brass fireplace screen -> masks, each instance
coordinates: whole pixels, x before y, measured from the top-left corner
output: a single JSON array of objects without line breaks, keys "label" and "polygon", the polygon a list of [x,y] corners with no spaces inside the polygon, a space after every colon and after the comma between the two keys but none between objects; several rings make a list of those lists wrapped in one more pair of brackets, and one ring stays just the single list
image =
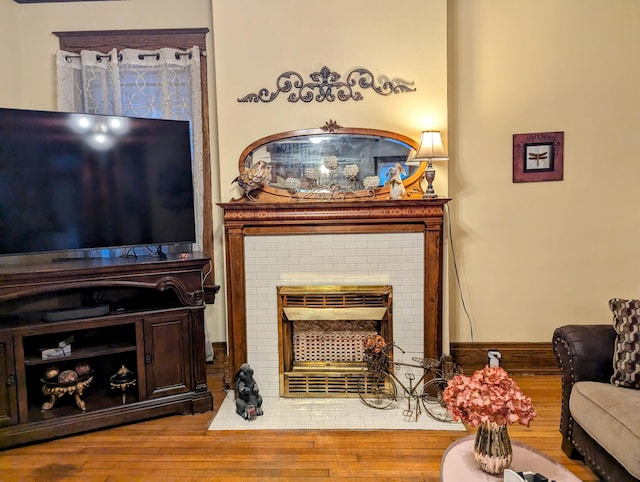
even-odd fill
[{"label": "brass fireplace screen", "polygon": [[342,286],[294,286],[278,287],[278,317],[280,376],[280,395],[286,397],[344,397],[357,396],[358,381],[365,366],[363,349],[365,339],[372,334],[381,334],[387,341],[392,342],[392,286]]}]

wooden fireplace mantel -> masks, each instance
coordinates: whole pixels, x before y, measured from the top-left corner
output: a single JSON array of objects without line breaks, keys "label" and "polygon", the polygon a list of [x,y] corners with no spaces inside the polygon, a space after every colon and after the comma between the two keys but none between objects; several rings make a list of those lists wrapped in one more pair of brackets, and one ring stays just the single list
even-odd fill
[{"label": "wooden fireplace mantel", "polygon": [[246,295],[244,236],[255,236],[319,234],[346,234],[419,232],[424,234],[424,357],[439,357],[442,353],[442,291],[443,207],[450,199],[437,198],[432,199],[382,200],[330,202],[288,202],[278,203],[239,201],[218,204],[224,211],[226,259],[229,368],[231,377],[247,359]]}]

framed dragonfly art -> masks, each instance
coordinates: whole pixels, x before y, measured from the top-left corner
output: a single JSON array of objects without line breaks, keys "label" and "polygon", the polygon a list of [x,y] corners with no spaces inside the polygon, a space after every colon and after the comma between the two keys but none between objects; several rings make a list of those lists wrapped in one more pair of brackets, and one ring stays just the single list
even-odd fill
[{"label": "framed dragonfly art", "polygon": [[548,133],[513,134],[513,182],[559,181],[563,179],[563,156],[564,132],[546,132]]}]

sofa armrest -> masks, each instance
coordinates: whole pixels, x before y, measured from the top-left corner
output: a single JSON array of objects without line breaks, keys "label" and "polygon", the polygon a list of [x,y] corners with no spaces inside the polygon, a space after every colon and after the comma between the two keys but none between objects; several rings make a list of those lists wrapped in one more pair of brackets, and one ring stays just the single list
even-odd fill
[{"label": "sofa armrest", "polygon": [[613,358],[616,333],[612,325],[568,325],[555,329],[553,337],[553,349],[564,379],[565,374],[569,377],[572,384],[578,381],[591,381],[608,382],[613,373]]},{"label": "sofa armrest", "polygon": [[561,371],[562,391],[562,404],[560,426],[560,431],[564,438],[563,447],[567,453],[570,448],[571,435],[573,422],[569,409],[569,399],[573,385],[579,381],[595,381],[608,383],[613,373],[613,358],[616,333],[612,325],[566,325],[555,329],[553,336],[552,345],[555,356]]}]

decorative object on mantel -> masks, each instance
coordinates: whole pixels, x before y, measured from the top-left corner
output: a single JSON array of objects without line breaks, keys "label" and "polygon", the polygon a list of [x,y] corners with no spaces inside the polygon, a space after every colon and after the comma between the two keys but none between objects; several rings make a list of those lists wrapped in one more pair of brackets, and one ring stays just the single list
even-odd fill
[{"label": "decorative object on mantel", "polygon": [[[435,177],[435,170],[432,164],[433,161],[442,161],[449,160],[443,146],[440,131],[423,131],[419,148],[415,156],[407,161],[407,165],[418,165],[423,163],[427,163],[427,167],[424,171],[424,178],[427,183],[426,190],[422,191],[424,198],[436,198],[437,196],[433,188],[432,184]],[[420,183],[418,188],[422,189]]]},{"label": "decorative object on mantel", "polygon": [[564,132],[555,132],[524,134],[513,134],[513,183],[548,181],[559,181],[563,179],[563,154]]},{"label": "decorative object on mantel", "polygon": [[[304,169],[304,176],[309,187],[308,192],[301,194],[302,180],[290,177],[285,179],[285,184],[291,193],[292,199],[304,200],[309,199],[330,201],[334,200],[343,201],[348,195],[355,198],[360,197],[372,197],[376,194],[374,190],[379,184],[379,178],[375,176],[368,176],[363,182],[365,190],[357,189],[359,168],[358,164],[346,164],[340,172],[338,168],[338,160],[336,156],[327,156],[322,159],[322,164],[318,167],[312,167]],[[338,178],[339,173],[343,176],[344,180]]]},{"label": "decorative object on mantel", "polygon": [[[233,201],[246,200],[265,202],[392,200],[422,197],[422,192],[413,189],[420,181],[425,164],[416,163],[410,167],[406,163],[416,151],[419,145],[412,139],[393,132],[375,129],[342,127],[335,120],[330,120],[319,128],[285,132],[271,135],[253,142],[241,154],[238,166],[240,174],[234,181],[249,194]],[[399,171],[398,164],[407,172],[402,175],[402,184],[388,182],[394,169]],[[392,184],[396,189],[393,196],[391,190]],[[403,187],[407,193],[400,195]]]},{"label": "decorative object on mantel", "polygon": [[474,456],[481,469],[490,474],[502,474],[504,470],[510,466],[513,454],[506,425],[517,422],[528,427],[530,423],[537,415],[530,398],[525,396],[520,389],[503,368],[495,366],[487,366],[470,376],[458,375],[452,379],[443,393],[444,401],[454,420],[460,420],[472,426],[478,427],[474,445]]},{"label": "decorative object on mantel", "polygon": [[234,379],[236,411],[240,416],[247,420],[253,420],[258,416],[263,415],[262,404],[262,397],[259,393],[259,388],[253,377],[254,372],[248,363],[243,363],[241,366]]},{"label": "decorative object on mantel", "polygon": [[325,122],[325,125],[321,127],[322,130],[329,133],[332,133],[338,130],[342,129],[342,126],[340,125],[335,121],[331,119],[329,121]]},{"label": "decorative object on mantel", "polygon": [[389,185],[390,192],[389,195],[389,199],[402,199],[406,194],[406,190],[402,178],[402,174],[406,175],[406,172],[400,163],[396,163],[394,167],[389,167],[386,175],[388,179],[385,184]]},{"label": "decorative object on mantel", "polygon": [[254,166],[248,168],[233,180],[232,184],[236,182],[243,190],[246,197],[250,200],[255,201],[255,198],[250,194],[254,191],[264,185],[268,185],[271,180],[271,172],[272,166],[268,164],[263,160],[259,160]]},{"label": "decorative object on mantel", "polygon": [[377,84],[371,71],[364,68],[355,68],[348,72],[345,81],[340,81],[341,75],[325,66],[319,71],[308,74],[312,81],[305,83],[301,74],[293,71],[284,72],[276,80],[276,89],[272,92],[265,88],[260,89],[257,93],[250,93],[236,100],[241,103],[256,102],[270,102],[276,99],[280,93],[286,93],[296,89],[288,95],[287,100],[293,103],[300,101],[307,103],[312,101],[321,102],[326,101],[333,102],[336,98],[341,101],[353,100],[358,101],[364,98],[361,92],[353,89],[357,86],[363,89],[371,89],[378,94],[385,96],[407,92],[412,92],[417,90],[404,83],[387,80],[383,81],[381,85]]}]

